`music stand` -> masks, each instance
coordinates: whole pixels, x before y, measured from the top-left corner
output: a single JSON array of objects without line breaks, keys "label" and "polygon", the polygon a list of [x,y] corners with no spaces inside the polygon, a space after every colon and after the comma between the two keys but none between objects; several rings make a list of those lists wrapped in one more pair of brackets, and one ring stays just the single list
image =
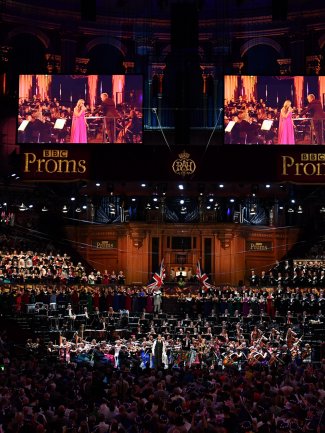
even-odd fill
[{"label": "music stand", "polygon": [[261,130],[266,131],[270,131],[271,128],[273,124],[273,120],[263,120],[262,127],[261,125]]},{"label": "music stand", "polygon": [[28,120],[23,120],[19,127],[18,126],[18,131],[23,132],[24,132],[26,128],[30,121]]},{"label": "music stand", "polygon": [[61,130],[64,128],[66,121],[66,119],[57,119],[55,122],[54,127],[52,128],[56,129]]},{"label": "music stand", "polygon": [[18,142],[20,143],[24,143],[26,140],[27,132],[26,134],[26,129],[28,125],[31,122],[28,120],[23,120],[19,126],[18,129]]},{"label": "music stand", "polygon": [[271,120],[265,119],[267,120],[263,120],[261,127],[261,133],[262,131],[261,137],[263,137],[263,140],[265,144],[267,141],[266,134],[270,131],[273,124],[273,120]]},{"label": "music stand", "polygon": [[232,134],[231,132],[236,122],[232,120],[231,122],[230,120],[225,129],[225,144],[232,144]]},{"label": "music stand", "polygon": [[229,134],[232,130],[236,122],[234,121],[229,121],[229,122],[225,129],[225,132],[229,132]]},{"label": "music stand", "polygon": [[55,136],[56,140],[56,142],[59,142],[63,136],[62,137],[63,132],[62,132],[64,128],[66,123],[66,119],[63,119],[59,118],[61,119],[56,119],[55,123],[53,127],[53,135]]}]

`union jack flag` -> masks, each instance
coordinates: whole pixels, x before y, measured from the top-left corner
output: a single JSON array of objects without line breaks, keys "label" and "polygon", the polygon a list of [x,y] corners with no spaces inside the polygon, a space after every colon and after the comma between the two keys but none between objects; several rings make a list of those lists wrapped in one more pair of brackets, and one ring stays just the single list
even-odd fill
[{"label": "union jack flag", "polygon": [[148,285],[147,284],[147,289],[152,289],[161,288],[166,275],[165,272],[164,264],[164,260],[163,258],[160,265],[160,269],[159,274],[155,272],[153,276],[154,282]]},{"label": "union jack flag", "polygon": [[198,260],[196,270],[196,276],[198,279],[201,285],[202,286],[206,289],[212,288],[213,286],[207,282],[208,278],[207,274],[205,273],[202,274],[200,263]]}]

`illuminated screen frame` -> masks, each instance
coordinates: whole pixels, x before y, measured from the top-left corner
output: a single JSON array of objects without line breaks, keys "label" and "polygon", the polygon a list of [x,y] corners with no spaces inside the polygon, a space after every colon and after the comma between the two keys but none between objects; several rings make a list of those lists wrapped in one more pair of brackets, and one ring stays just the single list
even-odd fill
[{"label": "illuminated screen frame", "polygon": [[[18,78],[18,109],[16,135],[18,144],[48,144],[59,143],[72,144],[143,144],[144,116],[143,96],[144,92],[144,80],[142,74],[71,75],[67,74],[20,74]],[[65,120],[64,128],[57,128],[58,120]],[[80,100],[83,100],[86,111],[80,103],[75,115],[74,110]],[[24,120],[29,120],[29,124],[22,130],[20,126]],[[108,97],[104,101],[101,95],[106,93]]]},{"label": "illuminated screen frame", "polygon": [[[314,76],[308,75],[302,76],[288,75],[275,76],[255,75],[224,75],[224,144],[245,144],[292,145],[297,144],[301,145],[320,144],[325,143],[325,76]],[[314,121],[323,116],[323,131],[318,131]],[[318,104],[318,108],[311,107],[309,97],[310,95],[314,95],[315,104]],[[226,125],[235,120],[235,126],[229,131]],[[272,123],[268,130],[264,125]]]}]

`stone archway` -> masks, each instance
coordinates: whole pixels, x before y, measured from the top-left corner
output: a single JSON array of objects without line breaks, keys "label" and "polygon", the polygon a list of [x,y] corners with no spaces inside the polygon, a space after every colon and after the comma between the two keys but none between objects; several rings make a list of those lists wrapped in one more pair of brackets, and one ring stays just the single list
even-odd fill
[{"label": "stone archway", "polygon": [[274,40],[270,38],[264,37],[258,37],[249,40],[244,43],[240,48],[240,56],[243,57],[247,52],[249,50],[254,47],[258,45],[265,45],[270,46],[279,53],[280,58],[281,57],[285,56],[282,48],[280,44]]},{"label": "stone archway", "polygon": [[107,36],[103,37],[99,37],[91,40],[85,47],[85,56],[89,58],[88,69],[88,73],[113,74],[121,74],[125,73],[125,69],[123,65],[127,55],[127,47],[117,39]]},{"label": "stone archway", "polygon": [[10,31],[7,35],[7,42],[10,46],[10,43],[15,37],[20,36],[23,34],[28,34],[36,37],[43,45],[45,49],[49,49],[50,45],[50,39],[45,33],[38,29],[33,27],[24,26],[22,27],[17,27]]}]

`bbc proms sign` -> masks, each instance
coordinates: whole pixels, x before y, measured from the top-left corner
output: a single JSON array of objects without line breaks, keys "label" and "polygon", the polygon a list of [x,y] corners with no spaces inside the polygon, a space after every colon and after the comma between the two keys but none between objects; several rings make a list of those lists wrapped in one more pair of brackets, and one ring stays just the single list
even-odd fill
[{"label": "bbc proms sign", "polygon": [[86,179],[89,175],[89,150],[85,147],[78,146],[78,147],[68,149],[48,148],[36,148],[22,149],[22,170],[24,179],[45,180],[59,180]]}]

